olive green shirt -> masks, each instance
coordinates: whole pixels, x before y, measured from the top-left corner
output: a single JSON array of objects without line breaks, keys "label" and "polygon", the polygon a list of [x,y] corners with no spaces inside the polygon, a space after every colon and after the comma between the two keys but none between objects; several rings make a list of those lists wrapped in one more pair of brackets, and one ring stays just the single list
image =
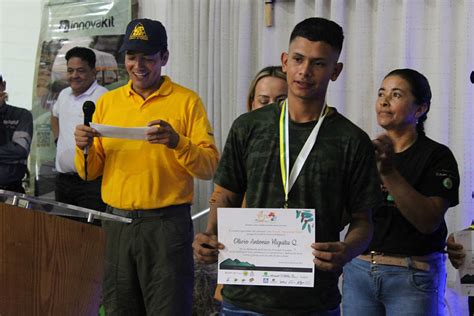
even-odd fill
[{"label": "olive green shirt", "polygon": [[[354,212],[366,211],[380,204],[381,198],[380,185],[375,162],[373,145],[366,133],[337,112],[331,107],[321,127],[316,141],[289,195],[289,208],[315,208],[316,224],[315,238],[317,242],[339,241],[343,211]],[[246,194],[248,208],[276,208],[283,207],[285,197],[280,169],[279,150],[279,121],[281,106],[275,103],[258,110],[241,115],[232,125],[215,178],[215,183],[235,193]],[[242,308],[270,315],[292,315],[315,311],[324,311],[336,308],[340,302],[340,294],[337,286],[339,273],[329,273],[316,270],[314,288],[247,286],[224,286],[223,293],[224,299]],[[290,145],[290,169],[316,122],[298,123],[289,121]]]}]

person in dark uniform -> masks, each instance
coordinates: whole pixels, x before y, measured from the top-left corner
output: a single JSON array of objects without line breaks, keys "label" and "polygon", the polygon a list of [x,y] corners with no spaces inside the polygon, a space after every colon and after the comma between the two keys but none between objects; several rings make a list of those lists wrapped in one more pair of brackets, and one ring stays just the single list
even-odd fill
[{"label": "person in dark uniform", "polygon": [[344,267],[343,278],[343,308],[345,316],[358,315],[444,315],[444,297],[446,281],[446,273],[444,248],[447,232],[444,216],[448,208],[458,204],[459,173],[456,161],[448,147],[436,142],[425,135],[423,124],[427,117],[431,102],[431,91],[429,83],[425,76],[412,69],[396,69],[385,76],[379,89],[375,107],[378,123],[385,131],[373,141],[384,198],[384,204],[375,210],[373,219],[374,223],[374,235],[372,241],[366,251]]},{"label": "person in dark uniform", "polygon": [[33,122],[32,115],[28,110],[10,105],[6,103],[8,96],[6,92],[6,83],[0,74],[0,189],[22,193],[26,193],[22,185],[22,180],[27,172],[27,159],[30,151],[33,129]]}]

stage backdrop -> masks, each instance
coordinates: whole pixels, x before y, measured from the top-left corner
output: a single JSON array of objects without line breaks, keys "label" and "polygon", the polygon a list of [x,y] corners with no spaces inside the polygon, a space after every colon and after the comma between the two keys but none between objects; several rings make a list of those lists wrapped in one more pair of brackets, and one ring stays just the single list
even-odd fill
[{"label": "stage backdrop", "polygon": [[[202,98],[213,126],[218,147],[222,149],[232,122],[245,111],[245,103],[249,84],[256,72],[264,66],[280,64],[281,52],[287,51],[290,34],[294,26],[306,17],[317,16],[333,19],[344,28],[345,39],[340,59],[344,64],[344,68],[338,80],[330,84],[326,101],[374,137],[381,131],[376,122],[374,107],[379,87],[384,75],[396,68],[412,67],[426,75],[430,82],[433,94],[431,109],[425,127],[428,136],[450,147],[458,160],[461,176],[460,205],[449,210],[446,217],[450,231],[466,227],[474,217],[474,144],[472,128],[474,120],[474,87],[469,78],[474,68],[474,20],[471,16],[474,11],[474,1],[416,0],[404,1],[382,0],[273,0],[273,26],[267,26],[264,17],[265,0],[140,0],[138,16],[161,20],[168,31],[170,58],[164,70],[175,81],[198,92]],[[213,187],[201,183],[197,188],[198,204],[205,207]]]},{"label": "stage backdrop", "polygon": [[51,0],[44,6],[41,29],[37,55],[35,82],[32,111],[34,119],[34,133],[29,168],[32,187],[29,192],[39,196],[54,198],[54,181],[55,175],[54,162],[56,150],[50,124],[51,109],[57,98],[60,91],[67,87],[65,54],[71,48],[75,46],[89,47],[95,51],[97,59],[96,66],[98,71],[97,78],[99,83],[110,90],[126,83],[128,79],[123,62],[124,56],[118,52],[126,26],[131,19],[131,0],[84,0],[80,2],[76,1]]}]

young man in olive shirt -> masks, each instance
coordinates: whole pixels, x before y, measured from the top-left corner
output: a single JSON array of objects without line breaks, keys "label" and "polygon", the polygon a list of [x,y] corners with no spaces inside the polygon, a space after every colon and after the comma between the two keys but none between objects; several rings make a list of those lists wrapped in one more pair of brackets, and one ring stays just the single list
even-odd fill
[{"label": "young man in olive shirt", "polygon": [[[223,286],[223,315],[241,315],[250,312],[273,315],[339,315],[340,294],[337,285],[339,275],[343,265],[362,252],[368,244],[372,235],[371,209],[380,203],[380,191],[372,144],[369,138],[363,131],[326,104],[326,94],[329,81],[335,81],[342,70],[342,63],[338,62],[343,40],[342,28],[334,22],[320,18],[310,18],[299,23],[292,32],[288,53],[282,53],[282,64],[288,80],[288,100],[242,115],[233,123],[215,178],[216,190],[211,200],[211,211],[206,232],[196,236],[193,245],[196,258],[202,262],[216,262],[218,249],[223,249],[217,238],[217,207],[239,207],[245,193],[248,208],[277,208],[286,205],[290,208],[314,208],[316,212],[316,242],[312,244],[315,268],[315,286],[311,288],[250,286]],[[280,168],[279,149],[281,136],[279,125],[280,117],[288,106],[289,124],[289,164],[291,169],[303,145],[319,120],[323,120],[314,144],[286,200]],[[343,211],[350,213],[350,228],[343,242],[339,241]]]}]

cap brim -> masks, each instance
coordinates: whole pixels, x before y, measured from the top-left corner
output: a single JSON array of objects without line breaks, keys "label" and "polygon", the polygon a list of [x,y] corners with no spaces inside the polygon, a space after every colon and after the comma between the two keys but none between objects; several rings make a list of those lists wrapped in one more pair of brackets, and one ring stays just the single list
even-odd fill
[{"label": "cap brim", "polygon": [[132,51],[142,53],[149,55],[155,54],[159,52],[161,49],[161,47],[150,47],[146,45],[143,45],[143,43],[124,42],[121,47],[119,51],[120,52]]}]

